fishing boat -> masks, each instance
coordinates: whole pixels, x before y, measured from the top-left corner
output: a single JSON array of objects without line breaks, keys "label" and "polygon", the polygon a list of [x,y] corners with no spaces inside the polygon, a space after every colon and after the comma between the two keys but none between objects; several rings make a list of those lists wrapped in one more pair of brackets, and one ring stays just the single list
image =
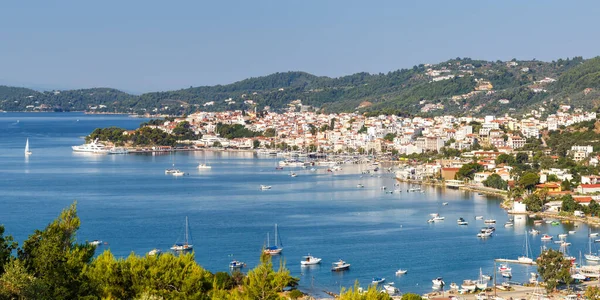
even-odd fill
[{"label": "fishing boat", "polygon": [[501,276],[505,278],[512,278],[512,273],[509,271],[504,271],[506,272],[501,272]]},{"label": "fishing boat", "polygon": [[501,264],[498,268],[499,271],[502,272],[511,272],[512,270],[509,266],[505,264]]},{"label": "fishing boat", "polygon": [[487,289],[488,283],[486,279],[485,279],[481,269],[480,267],[480,272],[478,280],[476,282],[476,286],[478,289],[483,290]]},{"label": "fishing boat", "polygon": [[553,237],[547,234],[544,234],[541,238],[542,241],[549,241],[553,239]]},{"label": "fishing boat", "polygon": [[311,265],[315,265],[320,263],[322,259],[320,258],[314,257],[309,254],[306,256],[304,256],[302,262],[301,260],[301,265],[304,266]]},{"label": "fishing boat", "polygon": [[200,169],[210,169],[213,167],[209,165],[208,165],[205,163],[200,163],[197,168]]},{"label": "fishing boat", "polygon": [[432,219],[435,221],[440,221],[445,220],[445,217],[439,216],[437,216]]},{"label": "fishing boat", "polygon": [[533,260],[530,256],[530,252],[528,240],[528,236],[529,235],[525,234],[525,252],[524,256],[519,256],[517,260],[521,263],[530,264],[534,263],[533,262]]},{"label": "fishing boat", "polygon": [[172,168],[169,168],[165,169],[165,174],[169,174],[175,176],[182,176],[184,175],[183,172],[175,168],[175,155],[173,155],[173,157]]},{"label": "fishing boat", "polygon": [[30,152],[29,141],[27,137],[24,153],[27,157],[28,156],[32,154],[31,150]]},{"label": "fishing boat", "polygon": [[340,271],[347,270],[350,268],[350,264],[349,264],[341,259],[338,261],[333,263],[332,266],[332,271]]},{"label": "fishing boat", "polygon": [[273,187],[266,185],[260,185],[260,189],[263,190],[269,190]]},{"label": "fishing boat", "polygon": [[496,222],[496,220],[492,219],[487,219],[483,222],[486,224],[495,224]]},{"label": "fishing boat", "polygon": [[162,250],[155,248],[148,252],[148,255],[151,256],[156,256],[161,254],[162,252]]},{"label": "fishing boat", "polygon": [[541,231],[532,228],[529,232],[530,234],[535,235],[539,234],[540,232]]},{"label": "fishing boat", "polygon": [[435,288],[440,288],[444,286],[445,284],[442,277],[438,277],[432,280],[433,286]]},{"label": "fishing boat", "polygon": [[169,249],[176,251],[189,251],[193,249],[193,246],[191,242],[191,235],[189,231],[189,227],[188,218],[186,215],[185,224],[185,230],[183,242],[177,242]]},{"label": "fishing boat", "polygon": [[476,282],[472,280],[467,279],[466,281],[465,279],[461,285],[461,288],[464,290],[471,292],[475,291],[475,290],[477,287]]},{"label": "fishing boat", "polygon": [[372,280],[372,284],[379,284],[384,282],[385,280],[385,278],[378,277],[374,277]]},{"label": "fishing boat", "polygon": [[237,261],[238,260],[233,260],[229,263],[229,267],[232,269],[240,269],[246,266],[247,265],[243,262]]},{"label": "fishing boat", "polygon": [[477,237],[482,238],[486,238],[491,236],[494,230],[493,230],[489,228],[482,228],[478,234],[477,233]]},{"label": "fishing boat", "polygon": [[468,225],[468,222],[461,217],[457,220],[457,224],[460,225]]},{"label": "fishing boat", "polygon": [[279,225],[275,224],[275,244],[271,247],[270,242],[269,233],[267,233],[267,246],[264,250],[265,253],[271,255],[277,255],[281,253],[283,249],[280,242],[278,234],[278,226]]},{"label": "fishing boat", "polygon": [[399,275],[403,275],[407,273],[409,271],[406,269],[398,269],[395,274],[398,276]]}]

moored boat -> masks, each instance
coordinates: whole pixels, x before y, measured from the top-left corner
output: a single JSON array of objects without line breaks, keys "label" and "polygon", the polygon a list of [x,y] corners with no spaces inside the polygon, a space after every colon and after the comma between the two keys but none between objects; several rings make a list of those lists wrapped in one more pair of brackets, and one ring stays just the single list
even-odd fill
[{"label": "moored boat", "polygon": [[320,263],[322,259],[320,258],[314,257],[309,254],[309,255],[303,257],[303,261],[302,259],[301,264],[302,266],[311,265],[315,265]]},{"label": "moored boat", "polygon": [[541,238],[542,241],[549,241],[553,239],[553,237],[547,234],[544,234]]},{"label": "moored boat", "polygon": [[260,188],[262,190],[269,190],[273,187],[266,185],[261,185]]},{"label": "moored boat", "polygon": [[398,275],[402,275],[407,273],[409,271],[405,269],[404,270],[402,269],[398,269],[395,274]]},{"label": "moored boat", "polygon": [[476,283],[475,281],[466,279],[468,280],[464,280],[462,284],[461,283],[461,288],[467,291],[472,292],[477,288]]},{"label": "moored boat", "polygon": [[265,253],[271,255],[277,255],[281,253],[283,249],[283,248],[279,239],[278,230],[278,226],[279,225],[275,224],[275,243],[272,247],[270,244],[270,240],[268,232],[267,235],[267,246],[264,250]]},{"label": "moored boat", "polygon": [[461,217],[457,220],[457,224],[460,225],[468,225],[468,222]]},{"label": "moored boat", "polygon": [[243,262],[237,261],[238,260],[234,260],[229,263],[229,267],[232,269],[239,269],[244,267],[247,265]]},{"label": "moored boat", "polygon": [[90,242],[87,244],[98,246],[102,244],[102,241],[100,240],[94,240]]},{"label": "moored boat", "polygon": [[193,245],[191,242],[191,234],[189,233],[189,229],[188,218],[186,215],[185,226],[185,232],[183,242],[176,242],[170,249],[174,251],[189,251],[193,249]]},{"label": "moored boat", "polygon": [[72,146],[72,150],[75,152],[99,153],[108,153],[108,150],[104,144],[99,143],[97,137],[95,140],[89,143],[81,145],[76,146]]},{"label": "moored boat", "polygon": [[162,250],[155,248],[148,252],[148,255],[151,256],[156,256],[161,254],[162,252]]},{"label": "moored boat", "polygon": [[440,288],[444,286],[445,284],[442,277],[438,277],[432,280],[433,286],[435,288]]},{"label": "moored boat", "polygon": [[483,222],[486,224],[495,224],[496,222],[496,220],[492,219],[487,219]]},{"label": "moored boat", "polygon": [[385,278],[379,277],[374,277],[372,280],[372,284],[379,284],[384,282],[385,280]]},{"label": "moored boat", "polygon": [[332,266],[332,271],[340,271],[347,270],[350,268],[350,264],[341,259],[338,261],[333,263]]}]

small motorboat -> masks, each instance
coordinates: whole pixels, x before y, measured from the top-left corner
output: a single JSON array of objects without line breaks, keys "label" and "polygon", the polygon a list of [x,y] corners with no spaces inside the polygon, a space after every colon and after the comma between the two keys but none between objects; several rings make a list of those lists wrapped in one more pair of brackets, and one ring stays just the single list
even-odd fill
[{"label": "small motorboat", "polygon": [[502,277],[507,278],[512,278],[512,273],[509,271],[505,272],[501,272]]},{"label": "small motorboat", "polygon": [[511,272],[512,270],[509,266],[505,264],[501,264],[498,268],[499,271],[502,272]]},{"label": "small motorboat", "polygon": [[544,234],[541,238],[542,241],[550,241],[554,238],[553,237],[547,234]]},{"label": "small motorboat", "polygon": [[534,220],[533,222],[535,226],[538,226],[543,224],[543,221],[541,220]]},{"label": "small motorboat", "polygon": [[148,252],[148,255],[151,256],[156,256],[161,254],[163,250],[155,248]]},{"label": "small motorboat", "polygon": [[185,174],[185,173],[179,170],[177,170],[172,173],[170,174],[173,176],[177,177],[184,176]]},{"label": "small motorboat", "polygon": [[362,184],[357,184],[357,188],[364,188],[364,185]]},{"label": "small motorboat", "polygon": [[483,222],[486,224],[495,224],[496,222],[496,220],[492,219],[487,219]]},{"label": "small motorboat", "polygon": [[96,246],[98,246],[102,244],[102,241],[100,240],[94,240],[90,242],[88,242],[88,244]]},{"label": "small motorboat", "polygon": [[456,283],[452,282],[449,287],[450,287],[451,290],[458,290],[459,288],[459,287]]},{"label": "small motorboat", "polygon": [[568,234],[572,234],[571,235],[576,233],[576,231],[568,231]]},{"label": "small motorboat", "polygon": [[481,276],[481,277],[486,280],[488,280],[488,281],[492,279],[492,276],[484,274]]},{"label": "small motorboat", "polygon": [[563,239],[567,237],[567,234],[566,234],[562,233],[564,234],[559,234],[558,237],[559,239]]},{"label": "small motorboat", "polygon": [[210,169],[213,167],[209,165],[208,165],[205,163],[200,163],[197,168],[200,169]]},{"label": "small motorboat", "polygon": [[302,266],[315,265],[320,263],[322,259],[320,258],[314,257],[309,254],[309,255],[303,257],[303,259],[301,262],[301,264]]},{"label": "small motorboat", "polygon": [[247,265],[243,262],[237,261],[238,260],[234,260],[229,263],[229,267],[232,269],[239,269],[244,267]]},{"label": "small motorboat", "polygon": [[398,269],[395,274],[398,276],[399,275],[403,275],[407,273],[409,271],[405,269],[404,270],[402,269]]},{"label": "small motorboat", "polygon": [[289,174],[291,175],[289,176],[293,177],[297,177],[297,174],[293,172]]},{"label": "small motorboat", "polygon": [[379,284],[384,282],[385,280],[385,278],[375,277],[372,280],[372,284]]},{"label": "small motorboat", "polygon": [[332,265],[332,271],[340,271],[347,270],[350,268],[350,264],[349,264],[341,259],[337,262],[334,262]]},{"label": "small motorboat", "polygon": [[600,234],[596,233],[590,233],[589,236],[592,237],[596,237]]},{"label": "small motorboat", "polygon": [[447,206],[448,204],[448,202],[443,202],[442,204],[443,206]]},{"label": "small motorboat", "polygon": [[432,219],[435,221],[440,221],[445,220],[445,217],[439,216],[437,216]]},{"label": "small motorboat", "polygon": [[484,217],[482,216],[476,216],[475,219],[478,220],[483,220]]},{"label": "small motorboat", "polygon": [[260,189],[263,190],[269,190],[273,187],[266,185],[260,185]]},{"label": "small motorboat", "polygon": [[539,234],[540,232],[541,231],[532,228],[529,232],[530,234],[535,235]]},{"label": "small motorboat", "polygon": [[513,227],[514,225],[514,223],[509,221],[507,222],[506,222],[504,226],[507,227]]},{"label": "small motorboat", "polygon": [[432,223],[436,221],[432,218],[427,220],[428,223]]},{"label": "small motorboat", "polygon": [[457,220],[457,224],[460,225],[468,225],[468,222],[466,221],[461,217]]}]

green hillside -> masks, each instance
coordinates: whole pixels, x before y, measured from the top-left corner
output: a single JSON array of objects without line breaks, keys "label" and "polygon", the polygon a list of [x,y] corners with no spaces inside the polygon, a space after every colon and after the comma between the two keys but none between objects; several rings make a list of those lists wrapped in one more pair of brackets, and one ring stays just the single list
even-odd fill
[{"label": "green hillside", "polygon": [[262,109],[269,107],[276,112],[293,106],[300,110],[300,102],[307,109],[328,112],[355,111],[375,113],[381,112],[432,115],[447,114],[486,114],[519,113],[542,107],[551,108],[563,103],[573,104],[591,109],[598,106],[600,79],[600,58],[584,59],[577,57],[553,62],[529,61],[487,61],[458,58],[434,65],[419,65],[412,68],[377,74],[361,73],[335,78],[314,75],[303,72],[285,72],[247,79],[227,85],[203,86],[171,91],[146,93],[138,96],[112,89],[100,88],[41,93],[29,89],[0,86],[0,109],[9,111],[42,110],[72,111],[79,110],[109,112],[139,113],[152,112],[170,114],[191,113],[198,110],[213,111],[241,109]]}]

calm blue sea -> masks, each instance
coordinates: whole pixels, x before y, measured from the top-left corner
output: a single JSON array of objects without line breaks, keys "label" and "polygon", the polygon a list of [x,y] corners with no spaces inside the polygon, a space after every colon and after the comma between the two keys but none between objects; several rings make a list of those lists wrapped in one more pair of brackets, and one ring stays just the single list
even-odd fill
[{"label": "calm blue sea", "polygon": [[[499,207],[500,200],[466,192],[424,186],[425,193],[407,193],[408,184],[401,184],[401,194],[386,194],[380,189],[383,185],[393,188],[395,182],[390,172],[372,176],[360,176],[360,166],[344,166],[342,171],[333,175],[321,167],[315,172],[297,169],[298,177],[290,178],[289,170],[275,171],[278,159],[261,157],[249,152],[192,152],[173,155],[87,155],[72,152],[70,146],[83,143],[83,137],[98,127],[116,126],[134,130],[145,120],[118,115],[86,115],[79,113],[1,113],[0,119],[0,222],[20,243],[36,229],[42,229],[57,216],[61,210],[76,200],[82,223],[78,236],[80,242],[99,239],[109,243],[96,250],[110,249],[116,256],[126,256],[133,252],[142,255],[154,248],[166,250],[183,235],[185,217],[188,216],[198,263],[213,272],[228,270],[228,262],[233,258],[247,262],[249,269],[256,265],[268,231],[273,241],[274,223],[278,224],[284,252],[274,260],[283,259],[293,275],[300,277],[301,289],[320,296],[323,290],[339,292],[340,287],[351,287],[356,279],[364,287],[376,276],[395,282],[403,292],[425,293],[431,290],[431,279],[440,276],[448,283],[477,278],[481,267],[486,274],[493,274],[494,258],[515,258],[524,253],[525,233],[532,225],[531,220],[517,219],[514,228],[503,228],[509,216]],[[545,224],[536,228],[553,235],[573,230],[578,232],[567,239],[574,244],[568,249],[574,257],[588,249],[587,227],[583,225],[563,224],[556,226]],[[496,235],[486,240],[479,240],[475,235],[484,222],[473,219],[478,215],[498,220]],[[299,260],[308,253],[323,258],[322,266],[301,269]],[[525,281],[535,268],[513,265],[513,281]],[[341,273],[331,273],[331,263],[341,258],[352,264],[351,270]],[[190,175],[178,178],[163,174],[164,170],[173,164]],[[539,255],[542,244],[539,237],[529,235],[533,255]],[[430,213],[438,213],[447,220],[432,224],[426,222]],[[32,155],[26,159],[23,154],[26,138],[29,138]],[[212,170],[197,170],[197,163],[206,161],[212,166]],[[467,226],[457,226],[456,221],[461,216],[471,223]],[[409,269],[408,274],[398,277],[393,274],[399,268]],[[272,190],[259,191],[260,184],[273,186]],[[357,183],[365,184],[365,189],[357,189]],[[557,248],[554,243],[545,243],[548,247]]]}]

